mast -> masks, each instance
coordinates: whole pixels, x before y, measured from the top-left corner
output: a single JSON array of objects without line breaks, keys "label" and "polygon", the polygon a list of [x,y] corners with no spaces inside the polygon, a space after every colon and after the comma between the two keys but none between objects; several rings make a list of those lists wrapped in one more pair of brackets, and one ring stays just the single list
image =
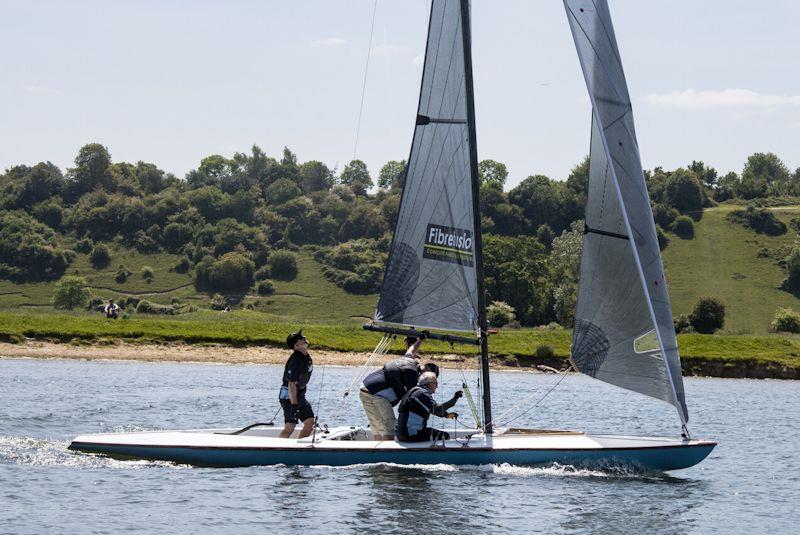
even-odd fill
[{"label": "mast", "polygon": [[483,388],[483,405],[485,432],[491,435],[493,425],[492,421],[488,345],[488,326],[487,321],[483,263],[481,222],[479,197],[480,191],[476,143],[476,136],[471,44],[471,32],[469,0],[461,0],[461,15],[464,57],[468,127],[470,143],[470,167],[472,191],[475,244],[475,267],[477,278],[478,320],[480,335],[481,356],[480,357]]}]

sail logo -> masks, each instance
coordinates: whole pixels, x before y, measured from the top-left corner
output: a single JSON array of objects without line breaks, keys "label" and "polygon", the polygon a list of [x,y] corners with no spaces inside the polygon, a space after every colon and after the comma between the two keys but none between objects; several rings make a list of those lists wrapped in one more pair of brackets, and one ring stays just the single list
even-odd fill
[{"label": "sail logo", "polygon": [[425,241],[423,251],[423,258],[457,264],[472,267],[474,263],[473,247],[474,241],[471,230],[448,227],[429,223],[426,230]]}]

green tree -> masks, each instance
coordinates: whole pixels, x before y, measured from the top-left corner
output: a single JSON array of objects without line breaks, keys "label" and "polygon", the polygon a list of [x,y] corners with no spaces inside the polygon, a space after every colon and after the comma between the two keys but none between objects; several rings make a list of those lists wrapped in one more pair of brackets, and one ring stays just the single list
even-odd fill
[{"label": "green tree", "polygon": [[479,162],[478,167],[478,172],[480,183],[483,184],[491,183],[498,184],[502,188],[506,181],[508,176],[508,171],[505,164],[490,159],[486,159]]},{"label": "green tree", "polygon": [[790,171],[777,155],[773,153],[755,153],[749,156],[742,172],[740,188],[740,193],[743,198],[748,199],[770,195],[781,195],[794,194],[798,193],[790,190]]},{"label": "green tree", "polygon": [[315,160],[303,163],[299,168],[300,178],[300,185],[303,192],[308,193],[316,191],[327,191],[333,186],[334,180],[333,172],[323,163]]},{"label": "green tree", "polygon": [[552,243],[552,248],[549,261],[551,265],[554,286],[553,293],[554,311],[556,319],[562,326],[568,327],[573,324],[577,300],[577,295],[584,231],[584,220],[579,220],[572,223],[569,231],[554,239]]},{"label": "green tree", "polygon": [[208,275],[208,281],[211,289],[218,291],[234,291],[245,292],[252,286],[254,281],[255,265],[252,260],[237,252],[231,252],[224,255],[212,265]]},{"label": "green tree", "polygon": [[164,172],[155,165],[151,163],[146,163],[140,160],[136,165],[135,172],[137,181],[142,191],[149,194],[157,193],[161,191],[166,187],[167,179]]},{"label": "green tree", "polygon": [[71,310],[85,307],[89,300],[91,293],[86,281],[83,277],[75,276],[65,276],[56,283],[55,290],[52,300],[53,308]]},{"label": "green tree", "polygon": [[110,170],[111,158],[107,148],[98,143],[91,143],[82,147],[75,159],[75,167],[69,169],[65,186],[68,192],[68,197],[73,201],[85,193],[100,187],[113,191],[115,184],[115,176]]},{"label": "green tree", "polygon": [[588,193],[588,189],[590,166],[590,160],[587,155],[580,163],[573,167],[566,181],[567,186],[577,194],[578,194],[580,198],[585,199]]},{"label": "green tree", "polygon": [[665,201],[668,205],[673,207],[683,214],[689,214],[696,217],[702,215],[703,199],[701,187],[697,177],[690,171],[683,168],[680,168],[670,173],[666,183],[665,192]]},{"label": "green tree", "polygon": [[403,187],[405,178],[406,168],[406,161],[404,160],[398,161],[392,160],[383,165],[379,173],[378,180],[378,187],[382,189],[399,189]]},{"label": "green tree", "polygon": [[516,321],[515,309],[503,301],[493,301],[487,308],[487,321],[491,327],[502,327]]},{"label": "green tree", "polygon": [[686,216],[678,216],[675,220],[672,226],[673,232],[678,236],[683,239],[693,239],[694,235],[694,225],[692,221],[693,220]]},{"label": "green tree", "polygon": [[269,186],[265,192],[265,197],[268,203],[272,205],[278,205],[283,204],[303,194],[301,190],[291,179],[282,178],[277,180]]},{"label": "green tree", "polygon": [[285,281],[292,280],[296,277],[298,271],[297,264],[296,255],[289,251],[283,250],[279,250],[272,253],[269,258],[270,273],[272,278]]},{"label": "green tree", "polygon": [[354,160],[346,165],[340,176],[340,182],[345,185],[349,186],[353,191],[357,195],[363,196],[367,194],[368,189],[372,187],[373,183],[368,171],[366,164],[360,160]]}]

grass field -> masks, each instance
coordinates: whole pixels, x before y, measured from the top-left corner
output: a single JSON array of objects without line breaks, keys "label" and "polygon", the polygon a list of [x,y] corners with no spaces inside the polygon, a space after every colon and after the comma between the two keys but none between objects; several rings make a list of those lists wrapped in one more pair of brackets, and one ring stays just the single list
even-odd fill
[{"label": "grass field", "polygon": [[775,253],[777,257],[785,256],[780,250],[790,248],[797,235],[789,225],[789,219],[800,215],[800,207],[774,208],[773,212],[790,228],[786,234],[774,237],[758,234],[740,225],[728,222],[725,218],[731,211],[742,207],[721,205],[704,211],[703,218],[695,226],[695,237],[691,240],[683,240],[671,234],[671,240],[663,255],[674,315],[690,313],[699,296],[708,295],[720,298],[726,303],[726,322],[723,332],[741,334],[766,334],[777,307],[790,307],[800,311],[800,299],[778,288],[785,277],[785,271],[777,265],[777,258],[758,257],[759,250],[765,248]]},{"label": "grass field", "polygon": [[[302,327],[316,348],[369,353],[380,339],[378,334],[365,331],[353,322],[341,323],[287,322],[268,314],[252,311],[220,312],[202,311],[173,318],[140,316],[129,319],[113,321],[87,313],[57,314],[0,312],[0,340],[19,341],[25,337],[102,343],[118,340],[145,342],[219,343],[237,346],[254,345],[283,346],[287,333]],[[772,335],[761,336],[684,334],[678,337],[682,357],[708,361],[772,363],[800,369],[800,337]],[[491,354],[524,360],[533,355],[541,345],[551,346],[556,358],[567,359],[572,333],[567,330],[513,329],[503,330],[490,338]],[[462,345],[451,346],[443,342],[427,341],[424,352],[474,355],[477,347]],[[402,344],[398,339],[392,349],[401,353]]]}]

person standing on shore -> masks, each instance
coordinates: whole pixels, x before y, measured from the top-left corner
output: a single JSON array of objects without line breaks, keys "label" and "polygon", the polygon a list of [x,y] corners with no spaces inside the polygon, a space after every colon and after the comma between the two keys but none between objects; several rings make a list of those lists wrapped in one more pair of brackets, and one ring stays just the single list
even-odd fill
[{"label": "person standing on shore", "polygon": [[288,348],[293,350],[285,366],[279,397],[279,401],[284,413],[285,427],[278,437],[283,438],[289,438],[293,432],[298,421],[302,421],[303,427],[299,434],[298,438],[304,438],[311,434],[314,422],[314,414],[311,406],[306,397],[306,389],[313,370],[313,362],[308,350],[308,340],[302,333],[302,329],[289,335],[286,340]]}]

